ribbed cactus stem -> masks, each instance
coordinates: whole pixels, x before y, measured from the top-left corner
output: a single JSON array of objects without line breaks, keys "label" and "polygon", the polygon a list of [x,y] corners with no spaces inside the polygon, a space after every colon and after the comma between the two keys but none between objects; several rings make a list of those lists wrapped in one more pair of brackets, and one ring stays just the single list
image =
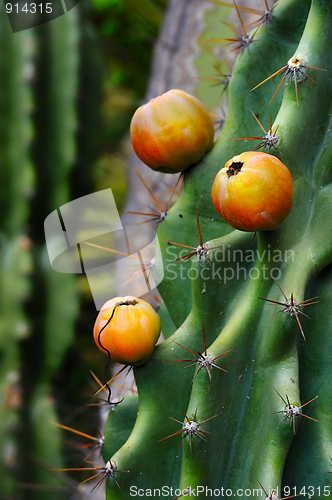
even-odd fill
[{"label": "ribbed cactus stem", "polygon": [[[184,188],[177,202],[157,228],[163,256],[157,259],[156,274],[163,267],[165,278],[159,286],[169,316],[178,329],[156,348],[149,362],[135,370],[138,389],[138,415],[129,438],[110,458],[106,438],[104,459],[114,459],[119,469],[131,471],[119,480],[120,488],[110,479],[107,483],[107,499],[126,498],[131,484],[148,496],[147,492],[164,485],[184,491],[187,487],[196,493],[203,487],[203,497],[212,496],[205,488],[217,491],[222,487],[238,498],[245,489],[258,498],[261,485],[268,492],[276,487],[280,497],[299,493],[303,486],[311,497],[330,496],[332,483],[330,458],[331,438],[329,355],[322,351],[330,346],[329,333],[332,245],[332,224],[330,214],[332,192],[330,183],[332,86],[330,76],[332,69],[331,39],[332,9],[326,1],[280,0],[273,10],[273,19],[268,25],[259,27],[249,51],[243,51],[238,56],[227,91],[228,113],[222,132],[210,152],[185,174]],[[215,212],[211,199],[211,189],[215,176],[229,159],[252,147],[254,143],[234,140],[246,137],[256,137],[259,124],[253,118],[254,113],[262,125],[270,123],[278,138],[278,149],[272,151],[291,171],[294,187],[293,207],[288,217],[273,231],[246,233],[234,230]],[[205,251],[195,251],[185,260],[179,259],[184,245],[191,247],[200,230]],[[216,366],[209,365],[210,373],[204,367],[198,371],[197,359],[213,359]],[[110,428],[121,410],[119,405],[109,419]],[[192,422],[202,423],[202,435]]]}]

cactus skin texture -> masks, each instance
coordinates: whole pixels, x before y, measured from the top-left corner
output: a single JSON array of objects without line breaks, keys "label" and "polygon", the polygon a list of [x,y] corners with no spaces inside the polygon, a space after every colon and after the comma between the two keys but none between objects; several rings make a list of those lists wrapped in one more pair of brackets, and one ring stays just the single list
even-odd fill
[{"label": "cactus skin texture", "polygon": [[[151,358],[145,365],[135,368],[138,390],[138,413],[131,434],[129,428],[137,410],[137,396],[125,406],[117,405],[106,423],[104,458],[114,460],[118,469],[131,472],[117,475],[120,490],[111,477],[106,482],[107,499],[129,499],[130,486],[143,497],[158,497],[153,488],[169,487],[169,500],[177,489],[208,487],[211,491],[200,493],[201,498],[219,496],[212,490],[222,488],[232,490],[232,497],[241,497],[247,489],[251,496],[259,497],[259,480],[267,492],[276,487],[280,497],[300,493],[301,489],[314,498],[331,496],[332,421],[330,371],[332,267],[332,220],[330,216],[332,199],[332,138],[331,134],[332,92],[332,5],[330,1],[280,0],[275,8],[273,21],[257,30],[257,41],[239,55],[227,92],[228,113],[221,135],[209,153],[185,175],[184,187],[180,197],[157,230],[163,253],[157,264],[164,267],[165,277],[159,288],[164,301],[162,317],[166,317],[165,305],[169,313],[167,324],[168,339],[156,347]],[[273,131],[278,125],[278,147],[282,154],[271,150],[291,171],[294,184],[294,199],[291,213],[276,230],[253,234],[234,230],[214,212],[210,195],[212,183],[217,173],[231,157],[253,147],[233,139],[257,135],[258,129],[251,114],[251,108],[264,126],[274,117]],[[305,76],[297,84],[298,100],[293,79],[281,88],[268,107],[282,76],[272,78],[251,93],[254,87],[284,66],[293,55],[302,59],[304,65],[327,70],[303,69],[315,82]],[[276,313],[280,308],[260,299],[285,302],[274,277],[286,296],[300,302],[319,295],[318,302],[304,310],[312,318],[300,317],[307,342],[302,337],[295,318]],[[226,372],[212,368],[211,379],[203,368],[192,382],[197,366],[184,368],[191,363],[169,361],[194,358],[183,346],[195,353],[204,353],[202,321],[204,326],[208,354],[214,358],[232,350],[214,362]],[[175,262],[176,258],[189,252],[166,241],[193,246],[193,236],[198,240],[197,209],[203,241],[214,248],[208,255]],[[282,412],[286,408],[276,391],[298,407],[318,396],[302,413],[320,422],[296,419],[296,435]],[[162,440],[182,429],[173,419],[185,422],[183,410],[190,420],[207,421],[199,428],[213,434],[203,434],[205,441],[194,435],[190,438],[182,434]],[[115,452],[111,436],[121,432],[116,438],[121,447]],[[171,335],[171,322],[177,330]],[[121,411],[127,418],[121,421]]]}]

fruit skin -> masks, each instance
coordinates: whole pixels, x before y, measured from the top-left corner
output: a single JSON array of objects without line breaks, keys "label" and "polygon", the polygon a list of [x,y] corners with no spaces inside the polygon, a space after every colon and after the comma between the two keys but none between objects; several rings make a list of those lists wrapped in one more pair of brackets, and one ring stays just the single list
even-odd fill
[{"label": "fruit skin", "polygon": [[212,120],[207,110],[198,99],[181,90],[173,89],[158,97],[152,99],[146,104],[137,109],[132,119],[130,129],[132,145],[138,157],[151,169],[166,173],[176,173],[184,170],[201,159],[212,146],[214,141],[214,128]]},{"label": "fruit skin", "polygon": [[[112,360],[124,364],[128,364],[134,366],[138,366],[147,362],[153,351],[155,344],[159,338],[161,327],[159,318],[149,303],[132,296],[116,297],[106,302],[97,317],[93,331],[94,339],[98,347],[104,352],[108,351]],[[114,314],[109,324],[102,330],[111,316],[115,307]]]},{"label": "fruit skin", "polygon": [[211,192],[213,204],[218,213],[234,228],[244,231],[275,230],[291,211],[293,196],[293,184],[291,175],[288,169],[277,157],[264,153],[251,151],[232,157],[218,173],[214,181]]}]

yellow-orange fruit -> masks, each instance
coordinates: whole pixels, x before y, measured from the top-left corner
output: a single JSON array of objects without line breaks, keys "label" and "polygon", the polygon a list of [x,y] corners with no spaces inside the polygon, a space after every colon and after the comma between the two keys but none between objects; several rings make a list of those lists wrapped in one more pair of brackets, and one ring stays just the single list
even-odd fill
[{"label": "yellow-orange fruit", "polygon": [[137,109],[132,119],[130,129],[132,145],[138,157],[148,166],[152,169],[166,173],[175,173],[180,172],[201,159],[208,150],[212,147],[214,139],[214,128],[212,120],[204,105],[196,98],[181,90],[173,89],[160,96],[150,100],[149,102]]},{"label": "yellow-orange fruit", "polygon": [[211,192],[213,204],[218,213],[234,228],[245,231],[273,230],[277,228],[290,212],[292,206],[293,192],[293,184],[291,174],[285,165],[277,158],[266,153],[249,151],[231,158],[218,173],[214,181]]},{"label": "yellow-orange fruit", "polygon": [[98,347],[104,352],[108,351],[112,360],[124,364],[136,366],[146,363],[152,353],[160,334],[161,326],[159,317],[153,309],[150,304],[140,299],[130,296],[124,297],[117,297],[106,302],[97,317],[94,327],[93,333],[94,339]]}]

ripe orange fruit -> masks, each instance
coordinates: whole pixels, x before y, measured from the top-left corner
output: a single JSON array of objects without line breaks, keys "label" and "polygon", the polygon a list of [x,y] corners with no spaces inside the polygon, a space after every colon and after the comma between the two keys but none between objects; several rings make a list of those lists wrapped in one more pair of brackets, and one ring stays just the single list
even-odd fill
[{"label": "ripe orange fruit", "polygon": [[130,129],[132,145],[137,156],[148,166],[152,169],[166,173],[176,173],[182,171],[202,158],[207,151],[212,147],[214,139],[214,128],[212,120],[207,110],[198,99],[181,90],[173,89],[151,100],[146,104],[137,109],[132,119]]},{"label": "ripe orange fruit", "polygon": [[146,363],[150,357],[153,351],[160,334],[161,326],[159,317],[148,303],[140,299],[130,296],[124,297],[116,297],[106,302],[98,314],[94,327],[93,332],[94,339],[98,347],[104,352],[108,352],[112,360],[124,364],[136,366]]},{"label": "ripe orange fruit", "polygon": [[245,231],[273,230],[277,228],[290,212],[292,206],[293,192],[293,184],[291,174],[285,165],[277,158],[266,153],[249,151],[231,158],[218,173],[214,181],[211,192],[213,204],[218,213],[234,228]]}]

